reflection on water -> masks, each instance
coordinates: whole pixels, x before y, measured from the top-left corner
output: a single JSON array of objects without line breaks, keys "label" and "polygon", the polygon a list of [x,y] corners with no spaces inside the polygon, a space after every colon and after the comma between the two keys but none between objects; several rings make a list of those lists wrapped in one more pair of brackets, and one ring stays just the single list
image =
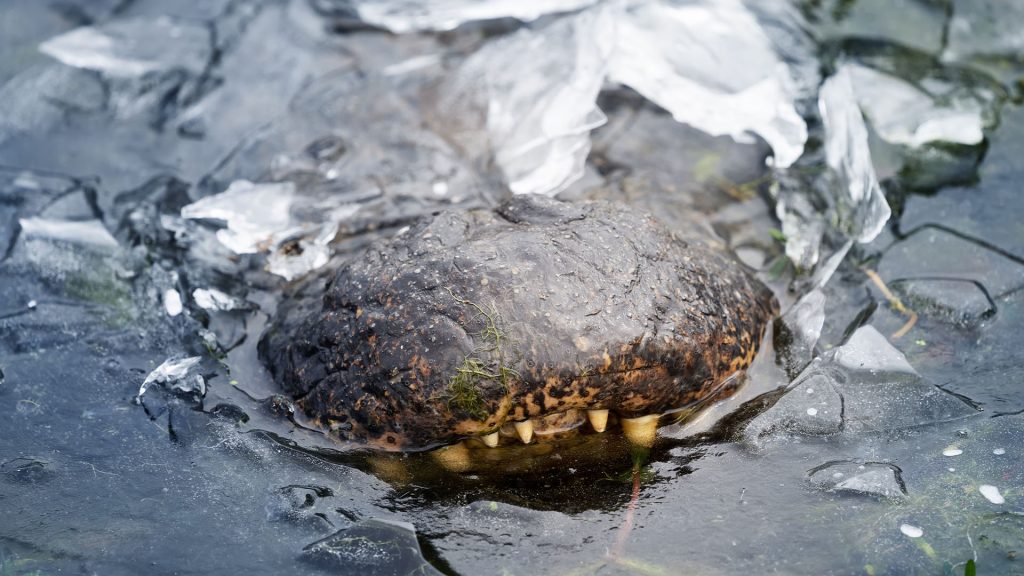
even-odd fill
[{"label": "reflection on water", "polygon": [[[0,575],[78,571],[105,573],[332,573],[401,571],[534,574],[962,573],[969,558],[985,573],[1020,573],[1023,401],[1018,391],[1024,252],[1019,220],[1022,147],[1020,8],[998,1],[727,3],[527,3],[444,3],[308,0],[218,0],[197,5],[151,0],[50,3],[12,0],[0,12]],[[330,269],[436,209],[492,206],[516,183],[572,199],[619,200],[651,212],[681,232],[711,229],[775,290],[785,312],[738,392],[661,427],[659,443],[642,454],[627,444],[612,421],[606,434],[580,433],[526,447],[461,444],[446,455],[375,453],[333,443],[283,397],[259,360],[258,341],[283,299],[312,308]],[[639,28],[692,31],[681,51],[655,33],[628,44]],[[772,68],[744,69],[751,49]]]}]

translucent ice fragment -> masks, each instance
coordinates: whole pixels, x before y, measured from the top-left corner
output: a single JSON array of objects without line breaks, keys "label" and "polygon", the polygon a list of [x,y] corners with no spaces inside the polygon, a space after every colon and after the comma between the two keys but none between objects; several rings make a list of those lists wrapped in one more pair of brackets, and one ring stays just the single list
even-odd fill
[{"label": "translucent ice fragment", "polygon": [[556,194],[582,176],[584,162],[590,149],[589,131],[604,123],[606,119],[595,103],[604,80],[607,62],[614,47],[615,23],[609,7],[597,7],[570,18],[560,19],[539,30],[525,29],[485,46],[468,59],[458,71],[453,90],[446,98],[453,113],[466,106],[482,107],[488,142],[495,161],[504,174],[510,188],[515,193]]},{"label": "translucent ice fragment", "polygon": [[837,208],[841,219],[841,229],[851,238],[863,243],[870,242],[879,234],[892,213],[878,182],[871,158],[868,142],[868,133],[856,97],[849,70],[842,69],[824,82],[819,97],[819,107],[825,130],[825,152],[827,164],[834,172],[838,180]]},{"label": "translucent ice fragment", "polygon": [[753,14],[738,0],[702,0],[688,3],[649,2],[630,5],[618,20],[616,49],[609,67],[609,80],[627,85],[671,113],[675,119],[714,135],[729,135],[740,141],[749,139],[747,132],[757,133],[771,145],[777,166],[788,167],[801,155],[807,138],[807,126],[795,108],[797,89],[788,66],[776,52],[770,39]]},{"label": "translucent ice fragment", "polygon": [[439,31],[453,29],[466,22],[511,18],[526,22],[534,20],[546,14],[572,11],[595,4],[596,0],[370,0],[356,1],[356,11],[363,21],[400,33],[419,31]]},{"label": "translucent ice fragment", "polygon": [[132,78],[155,72],[180,69],[198,74],[204,70],[212,54],[209,29],[199,24],[163,18],[139,18],[112,21],[101,25],[80,27],[50,39],[40,45],[40,51],[70,66],[98,71],[115,78]]},{"label": "translucent ice fragment", "polygon": [[207,219],[223,221],[227,227],[217,232],[217,239],[227,247],[238,254],[253,253],[260,251],[261,245],[266,246],[274,235],[285,231],[293,226],[290,212],[296,189],[292,183],[253,183],[242,179],[232,183],[226,191],[199,200],[182,208],[181,215],[187,219]]},{"label": "translucent ice fragment", "polygon": [[73,221],[69,220],[55,220],[32,217],[18,220],[22,234],[26,237],[38,238],[111,248],[118,246],[116,239],[109,232],[100,220]]},{"label": "translucent ice fragment", "polygon": [[229,311],[247,308],[248,304],[219,290],[211,288],[199,288],[194,290],[192,295],[195,302],[199,307],[208,310]]},{"label": "translucent ice fragment", "polygon": [[177,390],[185,392],[196,392],[201,396],[206,394],[206,383],[202,375],[192,372],[201,360],[200,356],[182,358],[178,357],[168,359],[148,375],[141,386],[136,398],[140,400],[150,386],[154,384],[162,385],[171,390]]},{"label": "translucent ice fragment", "polygon": [[983,139],[984,111],[981,103],[975,99],[957,98],[941,104],[926,92],[895,76],[857,64],[845,64],[841,69],[850,75],[859,105],[881,138],[891,143],[915,147],[931,142],[946,142],[970,145],[979,144]]}]

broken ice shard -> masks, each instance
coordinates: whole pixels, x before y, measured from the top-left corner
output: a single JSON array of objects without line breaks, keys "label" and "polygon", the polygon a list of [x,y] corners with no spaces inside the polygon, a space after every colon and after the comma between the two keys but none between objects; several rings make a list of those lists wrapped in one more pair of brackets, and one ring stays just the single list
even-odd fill
[{"label": "broken ice shard", "polygon": [[115,20],[104,24],[80,27],[50,39],[40,45],[41,51],[69,66],[97,71],[113,78],[135,78],[150,73],[178,69],[197,74],[204,70],[212,54],[209,30],[205,26],[164,17]]}]

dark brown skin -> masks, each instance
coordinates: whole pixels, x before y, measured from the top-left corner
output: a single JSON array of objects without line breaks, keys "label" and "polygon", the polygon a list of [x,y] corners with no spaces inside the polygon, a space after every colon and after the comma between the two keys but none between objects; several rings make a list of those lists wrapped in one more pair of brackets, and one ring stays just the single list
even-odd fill
[{"label": "dark brown skin", "polygon": [[613,203],[565,203],[543,197],[519,196],[493,211],[447,212],[425,220],[389,242],[377,245],[340,268],[324,294],[322,308],[287,314],[263,342],[262,351],[279,382],[304,411],[343,441],[362,442],[390,450],[422,450],[493,431],[503,424],[578,409],[608,409],[625,418],[669,412],[706,399],[750,364],[777,305],[770,291],[722,251],[700,241],[682,240],[650,217]]}]

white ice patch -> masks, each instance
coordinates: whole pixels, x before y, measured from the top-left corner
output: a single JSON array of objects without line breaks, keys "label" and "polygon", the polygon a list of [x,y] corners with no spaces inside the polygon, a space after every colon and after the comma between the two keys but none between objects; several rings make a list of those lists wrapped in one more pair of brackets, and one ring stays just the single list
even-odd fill
[{"label": "white ice patch", "polygon": [[136,399],[140,400],[151,385],[160,384],[172,390],[178,390],[186,392],[197,392],[200,396],[205,395],[206,391],[205,379],[200,374],[191,374],[192,369],[201,362],[201,356],[182,358],[171,358],[167,360],[149,374],[140,387]]},{"label": "white ice patch", "polygon": [[973,99],[955,98],[941,105],[930,95],[900,78],[857,64],[846,64],[840,69],[850,75],[859,105],[875,130],[881,138],[891,143],[917,147],[932,142],[945,142],[974,145],[983,141],[984,111],[981,103]]},{"label": "white ice patch", "polygon": [[990,485],[980,485],[978,490],[990,503],[1000,505],[1005,503],[1005,500],[996,486]]},{"label": "white ice patch", "polygon": [[78,221],[46,219],[35,217],[19,219],[21,234],[25,237],[37,238],[110,248],[117,247],[117,242],[100,220],[92,220]]},{"label": "white ice patch", "polygon": [[467,22],[512,18],[525,22],[532,21],[547,14],[572,11],[595,4],[598,0],[357,0],[356,9],[362,21],[386,28],[398,34],[419,31],[438,31],[451,30]]},{"label": "white ice patch", "polygon": [[728,135],[741,142],[749,141],[749,132],[757,133],[772,146],[776,166],[788,168],[802,153],[807,137],[807,125],[795,109],[796,88],[789,68],[779,57],[765,31],[750,11],[738,0],[707,0],[681,4],[662,2],[649,2],[630,5],[618,18],[616,49],[610,64],[609,79],[627,85],[671,113],[675,119],[713,135]]},{"label": "white ice patch", "polygon": [[217,232],[218,240],[237,254],[255,253],[268,247],[273,237],[293,227],[290,211],[295,197],[295,188],[293,183],[253,183],[242,179],[232,183],[226,191],[199,200],[182,208],[181,214],[183,218],[220,220],[226,224],[226,228]]},{"label": "white ice patch", "polygon": [[294,184],[289,182],[256,184],[241,179],[232,183],[225,192],[204,198],[183,208],[180,215],[187,219],[206,219],[224,222],[227,227],[217,231],[217,240],[237,254],[268,252],[267,270],[288,280],[293,279],[326,264],[331,254],[329,245],[337,233],[339,223],[350,218],[359,211],[359,204],[343,204],[331,207],[325,206],[318,214],[318,222],[305,222],[291,214],[298,197]]},{"label": "white ice patch", "polygon": [[900,531],[908,537],[913,538],[918,538],[923,536],[923,530],[919,527],[913,525],[907,524],[902,524],[900,527]]},{"label": "white ice patch", "polygon": [[953,457],[958,456],[963,454],[963,450],[956,447],[948,447],[942,451],[943,456],[949,457]]},{"label": "white ice patch", "polygon": [[245,303],[219,290],[199,288],[194,290],[192,296],[197,306],[206,310],[228,311],[240,309],[246,307]]},{"label": "white ice patch", "polygon": [[197,24],[176,21],[166,18],[140,18],[118,20],[97,26],[84,26],[47,40],[40,45],[39,50],[69,66],[97,71],[116,78],[135,78],[152,72],[182,69],[199,74],[206,65],[211,54],[209,30]]},{"label": "white ice patch", "polygon": [[169,289],[165,291],[163,299],[165,309],[168,316],[173,317],[177,316],[183,312],[183,306],[181,297],[178,291],[174,289]]}]

